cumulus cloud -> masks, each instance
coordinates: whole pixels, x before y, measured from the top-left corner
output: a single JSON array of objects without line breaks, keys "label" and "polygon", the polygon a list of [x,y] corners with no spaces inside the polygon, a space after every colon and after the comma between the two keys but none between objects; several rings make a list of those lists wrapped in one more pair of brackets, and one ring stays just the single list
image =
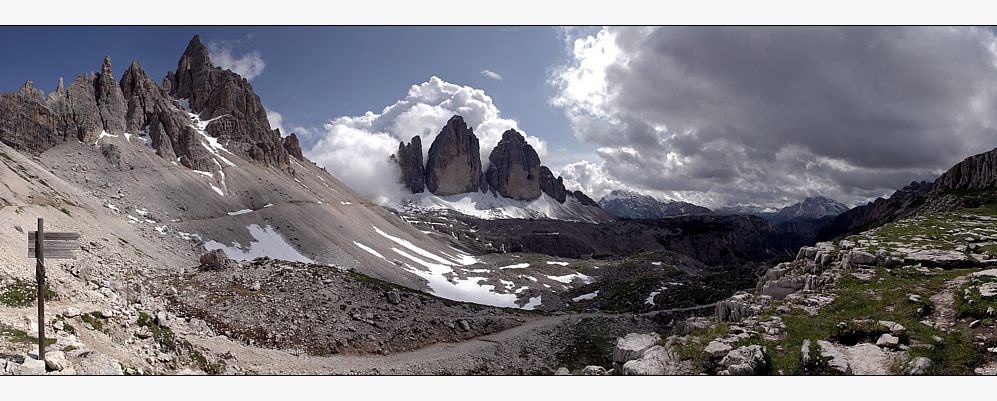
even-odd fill
[{"label": "cumulus cloud", "polygon": [[501,75],[492,71],[488,70],[482,70],[481,74],[489,78],[500,81],[503,79]]},{"label": "cumulus cloud", "polygon": [[[853,204],[887,194],[913,180],[931,179],[965,157],[997,147],[997,99],[991,95],[997,88],[997,40],[988,29],[968,27],[620,27],[572,38],[571,63],[556,68],[551,82],[559,90],[550,103],[564,110],[577,139],[598,149],[599,163],[585,165],[591,174],[579,177],[579,185],[593,192],[610,182],[645,191],[674,194],[673,198],[700,198],[720,204],[747,203],[783,205],[817,193]],[[562,30],[566,37],[577,31]]]},{"label": "cumulus cloud", "polygon": [[326,132],[315,135],[320,137],[315,146],[305,152],[306,157],[326,168],[333,175],[356,191],[378,201],[394,201],[404,196],[400,181],[400,172],[395,164],[388,162],[389,156],[397,152],[400,141],[408,143],[416,135],[421,136],[424,160],[428,158],[428,151],[432,142],[453,115],[460,115],[478,138],[483,169],[488,167],[488,156],[506,130],[514,129],[523,134],[543,160],[547,154],[547,143],[525,133],[514,120],[503,118],[491,98],[480,89],[448,83],[435,76],[425,82],[411,87],[405,98],[386,107],[378,114],[368,111],[364,116],[345,116],[334,119],[324,126]]},{"label": "cumulus cloud", "polygon": [[287,132],[282,125],[282,120],[283,118],[281,114],[268,108],[265,105],[264,108],[266,111],[267,118],[270,124],[271,129],[279,129],[282,136],[287,137],[291,132]]},{"label": "cumulus cloud", "polygon": [[219,67],[230,70],[238,74],[249,81],[263,73],[266,64],[259,52],[255,51],[239,56],[233,55],[233,43],[228,41],[218,40],[214,40],[209,42],[207,46],[212,63]]}]

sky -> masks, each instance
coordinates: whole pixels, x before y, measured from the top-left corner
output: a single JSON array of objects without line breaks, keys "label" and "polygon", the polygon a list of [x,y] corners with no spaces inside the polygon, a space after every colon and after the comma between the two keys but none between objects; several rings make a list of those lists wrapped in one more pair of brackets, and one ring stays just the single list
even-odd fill
[{"label": "sky", "polygon": [[0,26],[0,92],[15,92],[28,80],[48,94],[63,76],[67,87],[78,74],[99,70],[104,56],[110,56],[116,80],[134,59],[157,81],[173,68],[193,34],[199,34],[215,65],[231,69],[247,78],[266,107],[272,127],[299,136],[305,155],[351,187],[373,198],[398,197],[397,170],[386,161],[402,142],[421,134],[425,151],[451,115],[460,113],[479,138],[483,163],[505,129],[521,131],[554,173],[563,177],[568,190],[580,189],[597,200],[613,189],[630,189],[664,199],[682,200],[713,208],[739,203],[778,208],[818,194],[855,206],[888,194],[912,181],[931,180],[966,157],[997,148],[997,48],[997,38],[988,27],[765,26],[563,27],[542,26]]}]

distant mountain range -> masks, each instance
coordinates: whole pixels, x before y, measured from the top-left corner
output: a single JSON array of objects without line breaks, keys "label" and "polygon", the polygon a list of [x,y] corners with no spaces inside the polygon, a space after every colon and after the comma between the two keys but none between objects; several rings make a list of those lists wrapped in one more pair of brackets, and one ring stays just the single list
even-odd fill
[{"label": "distant mountain range", "polygon": [[714,211],[708,208],[686,202],[665,200],[659,200],[653,197],[633,191],[621,190],[614,190],[608,195],[599,200],[598,205],[604,210],[621,218],[640,219],[654,219],[680,215],[701,214],[744,215],[754,215],[771,221],[776,224],[790,221],[818,219],[829,216],[835,216],[844,212],[849,209],[846,205],[823,196],[809,197],[803,201],[781,209],[765,208],[753,205],[738,205],[721,208]]},{"label": "distant mountain range", "polygon": [[605,211],[622,218],[639,219],[651,219],[690,214],[715,214],[712,210],[686,202],[674,201],[661,201],[650,196],[627,190],[615,190],[598,201],[598,205]]}]

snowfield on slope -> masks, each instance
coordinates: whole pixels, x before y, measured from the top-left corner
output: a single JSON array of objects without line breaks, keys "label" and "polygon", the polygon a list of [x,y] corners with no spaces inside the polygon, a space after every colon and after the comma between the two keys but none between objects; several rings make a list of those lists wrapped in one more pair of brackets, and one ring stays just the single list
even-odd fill
[{"label": "snowfield on slope", "polygon": [[255,240],[244,247],[237,242],[230,246],[211,240],[205,242],[204,246],[207,251],[222,249],[230,258],[241,261],[250,260],[265,256],[276,259],[308,263],[315,263],[311,259],[307,258],[290,245],[278,232],[268,225],[264,229],[255,223],[246,227]]},{"label": "snowfield on slope", "polygon": [[419,194],[414,194],[403,200],[398,204],[389,204],[388,206],[404,212],[417,212],[435,210],[453,210],[463,214],[483,219],[549,219],[593,223],[602,223],[608,221],[598,208],[584,205],[572,196],[567,197],[566,201],[562,204],[544,193],[537,199],[530,201],[521,201],[494,195],[490,193],[477,192],[446,196],[435,195],[427,191]]},{"label": "snowfield on slope", "polygon": [[[431,293],[442,298],[485,305],[530,310],[541,304],[541,296],[531,297],[525,305],[517,305],[518,295],[524,288],[517,289],[512,293],[497,293],[494,285],[480,284],[486,277],[469,276],[462,279],[454,275],[454,268],[481,263],[477,258],[452,248],[455,254],[451,255],[443,253],[437,255],[413,244],[409,241],[391,235],[374,226],[375,232],[401,246],[390,249],[403,258],[400,261],[405,269],[427,280]],[[385,256],[354,240],[356,246],[384,260],[388,260]],[[486,273],[488,269],[465,269],[465,271]],[[512,282],[503,282],[507,290]]]}]

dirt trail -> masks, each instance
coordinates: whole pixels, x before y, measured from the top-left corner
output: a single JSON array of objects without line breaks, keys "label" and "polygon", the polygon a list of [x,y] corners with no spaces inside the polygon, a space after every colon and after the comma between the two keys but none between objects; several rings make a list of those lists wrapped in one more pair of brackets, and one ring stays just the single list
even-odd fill
[{"label": "dirt trail", "polygon": [[235,357],[228,362],[242,369],[260,374],[304,375],[383,374],[438,374],[442,372],[460,373],[468,371],[486,360],[496,362],[509,347],[524,341],[538,330],[557,325],[569,320],[576,321],[586,317],[600,316],[598,314],[570,314],[532,318],[520,326],[497,333],[457,343],[439,343],[414,351],[385,355],[372,355],[358,356],[344,355],[322,356],[295,355],[287,351],[266,349],[248,346],[222,336],[208,337],[188,336],[188,341],[221,354],[229,352]]}]

